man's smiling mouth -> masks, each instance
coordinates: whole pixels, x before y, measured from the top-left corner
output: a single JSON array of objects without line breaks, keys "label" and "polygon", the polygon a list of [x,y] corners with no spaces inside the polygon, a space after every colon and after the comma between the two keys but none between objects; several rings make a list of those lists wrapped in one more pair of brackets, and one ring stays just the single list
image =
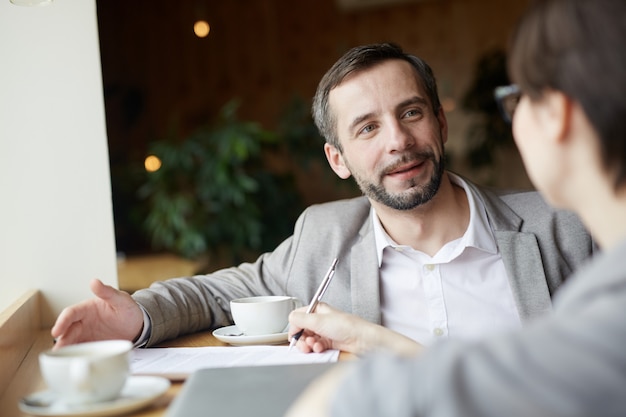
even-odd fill
[{"label": "man's smiling mouth", "polygon": [[397,175],[409,172],[419,168],[423,165],[424,161],[417,161],[409,164],[403,165],[399,167],[394,168],[386,173],[386,175]]}]

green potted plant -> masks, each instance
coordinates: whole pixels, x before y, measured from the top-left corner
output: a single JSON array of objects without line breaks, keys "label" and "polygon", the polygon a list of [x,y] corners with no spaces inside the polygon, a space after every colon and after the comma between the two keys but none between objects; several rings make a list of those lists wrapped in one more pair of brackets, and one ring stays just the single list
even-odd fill
[{"label": "green potted plant", "polygon": [[222,262],[232,264],[252,257],[263,251],[271,249],[291,232],[295,218],[302,207],[290,173],[275,174],[264,162],[263,153],[281,145],[281,136],[263,129],[256,123],[237,120],[236,113],[238,102],[232,101],[221,110],[218,118],[212,125],[201,128],[181,140],[174,137],[152,143],[149,151],[161,160],[161,168],[147,173],[139,195],[148,204],[144,227],[154,247],[167,250],[189,258],[194,258],[219,253]]}]

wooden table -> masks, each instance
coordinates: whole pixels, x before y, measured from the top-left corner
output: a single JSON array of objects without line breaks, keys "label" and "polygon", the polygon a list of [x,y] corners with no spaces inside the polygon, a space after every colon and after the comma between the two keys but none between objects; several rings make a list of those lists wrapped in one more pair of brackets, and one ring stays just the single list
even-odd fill
[{"label": "wooden table", "polygon": [[[17,404],[21,397],[46,388],[39,372],[38,359],[39,353],[53,346],[49,330],[40,330],[32,347],[19,367],[17,373],[0,401],[0,409],[3,417],[20,416],[27,416],[19,411]],[[161,344],[160,347],[191,347],[214,346],[226,346],[228,345],[216,339],[209,330],[207,331],[181,337]],[[150,417],[163,416],[167,408],[182,386],[182,382],[175,381],[164,395],[159,398],[148,407],[131,414],[125,414],[132,416]],[[341,352],[340,360],[352,359],[353,355]]]}]

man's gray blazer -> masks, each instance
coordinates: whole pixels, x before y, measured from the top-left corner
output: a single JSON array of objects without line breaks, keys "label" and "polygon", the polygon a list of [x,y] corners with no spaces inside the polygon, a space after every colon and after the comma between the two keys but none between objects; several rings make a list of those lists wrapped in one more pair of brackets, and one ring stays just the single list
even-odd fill
[{"label": "man's gray blazer", "polygon": [[[325,295],[325,302],[344,311],[353,313],[375,323],[381,323],[379,284],[379,274],[369,200],[364,197],[350,199],[311,206],[302,213],[295,225],[294,233],[272,252],[261,255],[256,262],[225,269],[207,275],[174,279],[155,283],[149,288],[137,292],[132,296],[145,310],[151,319],[152,329],[147,346],[184,334],[233,324],[229,307],[230,299],[256,295],[292,295],[307,304],[333,259],[338,256],[339,260],[331,287]],[[498,195],[468,182],[469,186],[473,187],[486,208],[487,216],[507,271],[516,304],[523,322],[551,310],[551,294],[592,252],[593,244],[590,237],[576,216],[569,212],[553,210],[536,192],[518,192]]]}]

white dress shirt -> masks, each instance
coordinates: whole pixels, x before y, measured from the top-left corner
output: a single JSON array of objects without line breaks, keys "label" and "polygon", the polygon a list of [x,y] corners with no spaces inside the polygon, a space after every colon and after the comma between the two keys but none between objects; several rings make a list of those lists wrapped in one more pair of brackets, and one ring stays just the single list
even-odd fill
[{"label": "white dress shirt", "polygon": [[452,182],[462,187],[467,195],[470,211],[470,221],[467,229],[462,237],[446,244],[432,257],[411,247],[395,243],[384,230],[373,207],[372,213],[380,273],[382,324],[425,345],[431,344],[439,338],[451,337],[458,338],[476,338],[501,330],[519,328],[521,323],[501,256],[498,250],[481,201],[475,197],[462,179],[455,175],[449,174]]}]

